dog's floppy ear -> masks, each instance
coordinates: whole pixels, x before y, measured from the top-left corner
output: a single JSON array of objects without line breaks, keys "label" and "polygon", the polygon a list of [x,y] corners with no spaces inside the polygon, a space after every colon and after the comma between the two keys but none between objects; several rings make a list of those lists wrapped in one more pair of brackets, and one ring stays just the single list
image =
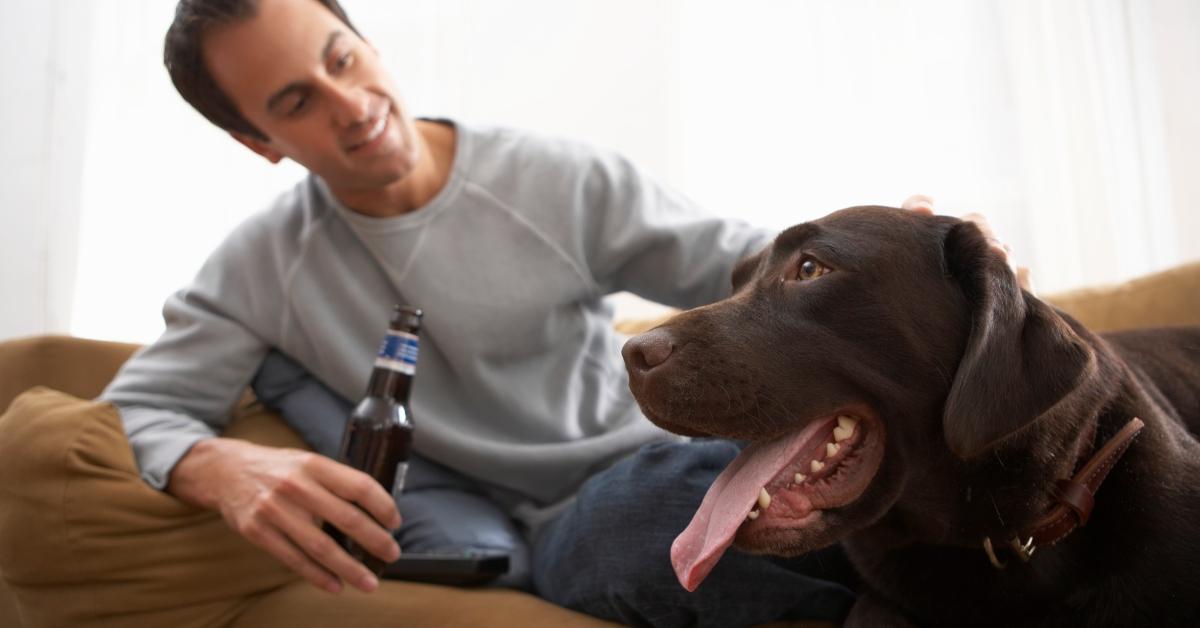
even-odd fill
[{"label": "dog's floppy ear", "polygon": [[960,286],[970,309],[970,332],[944,409],[943,426],[946,442],[953,453],[967,461],[1029,426],[1072,392],[1095,367],[1094,352],[1051,307],[1020,289],[1012,272],[973,223],[962,222],[951,227],[944,240],[945,267]]}]

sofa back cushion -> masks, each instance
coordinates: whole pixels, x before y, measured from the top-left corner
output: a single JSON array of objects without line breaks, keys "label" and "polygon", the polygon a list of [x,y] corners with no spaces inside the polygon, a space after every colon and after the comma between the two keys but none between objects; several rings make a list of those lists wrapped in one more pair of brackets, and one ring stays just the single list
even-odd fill
[{"label": "sofa back cushion", "polygon": [[35,386],[44,386],[85,399],[92,399],[99,395],[121,366],[140,346],[135,344],[101,341],[65,336],[48,335],[11,340],[0,343],[0,413],[4,411],[17,395]]}]

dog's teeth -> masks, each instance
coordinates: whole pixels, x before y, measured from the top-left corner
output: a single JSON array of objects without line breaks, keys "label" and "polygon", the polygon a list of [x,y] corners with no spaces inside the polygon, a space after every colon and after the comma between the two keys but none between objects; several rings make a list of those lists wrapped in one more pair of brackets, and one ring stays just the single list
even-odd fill
[{"label": "dog's teeth", "polygon": [[833,431],[835,442],[840,442],[849,438],[853,433],[858,420],[848,415],[839,415],[837,418],[837,426]]},{"label": "dog's teeth", "polygon": [[753,520],[757,519],[760,513],[758,510],[752,510],[748,513],[747,517],[748,519]]},{"label": "dog's teeth", "polygon": [[814,459],[811,463],[811,471],[815,473],[823,469],[825,465],[823,462]]},{"label": "dog's teeth", "polygon": [[828,458],[833,456],[837,454],[839,450],[839,445],[832,443],[826,443],[826,457]]},{"label": "dog's teeth", "polygon": [[768,509],[772,500],[765,488],[760,488],[760,492],[757,501],[758,505],[764,510]]},{"label": "dog's teeth", "polygon": [[808,477],[801,473],[795,473],[794,478],[793,477],[795,483],[800,484],[804,482]]}]

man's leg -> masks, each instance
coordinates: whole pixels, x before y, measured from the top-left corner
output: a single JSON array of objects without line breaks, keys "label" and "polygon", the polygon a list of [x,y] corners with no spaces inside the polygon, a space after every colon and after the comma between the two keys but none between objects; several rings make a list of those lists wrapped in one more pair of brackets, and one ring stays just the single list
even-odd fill
[{"label": "man's leg", "polygon": [[668,558],[673,539],[687,525],[713,480],[738,453],[738,446],[728,441],[704,440],[687,443],[650,444],[629,458],[594,476],[582,487],[573,506],[540,530],[534,544],[534,589],[546,599],[592,615],[636,626],[742,626],[784,618],[842,619],[853,604],[853,572],[838,546],[795,559],[754,556],[731,548],[700,587],[690,594],[678,583]]},{"label": "man's leg", "polygon": [[[481,491],[478,483],[448,468],[412,453],[404,490],[396,499],[403,523],[396,537],[404,552],[441,554],[502,551],[510,554],[510,571],[490,584],[528,590],[530,586],[529,549],[513,520]],[[278,411],[289,425],[316,451],[330,457],[336,457],[345,423],[353,405],[327,388],[296,363],[282,354],[271,351],[251,384],[257,397],[264,405]]]},{"label": "man's leg", "polygon": [[[19,601],[24,626],[224,626],[260,597],[300,579],[275,559],[233,532],[217,512],[199,510],[149,486],[140,478],[117,411],[111,405],[87,401],[39,387],[20,395],[0,420],[0,559],[6,580]],[[244,423],[242,431],[255,431]]]}]

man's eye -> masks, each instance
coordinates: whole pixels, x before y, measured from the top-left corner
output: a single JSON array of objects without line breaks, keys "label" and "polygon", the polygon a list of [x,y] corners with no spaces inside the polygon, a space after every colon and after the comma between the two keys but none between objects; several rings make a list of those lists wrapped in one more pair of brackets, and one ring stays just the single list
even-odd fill
[{"label": "man's eye", "polygon": [[801,281],[810,280],[830,272],[829,268],[810,258],[806,258],[801,261],[798,271],[797,279]]},{"label": "man's eye", "polygon": [[347,52],[337,57],[334,64],[335,69],[340,70],[350,66],[353,61],[353,53]]},{"label": "man's eye", "polygon": [[303,112],[309,101],[308,96],[297,96],[294,100],[293,104],[287,108],[287,116],[293,116],[298,115]]}]

